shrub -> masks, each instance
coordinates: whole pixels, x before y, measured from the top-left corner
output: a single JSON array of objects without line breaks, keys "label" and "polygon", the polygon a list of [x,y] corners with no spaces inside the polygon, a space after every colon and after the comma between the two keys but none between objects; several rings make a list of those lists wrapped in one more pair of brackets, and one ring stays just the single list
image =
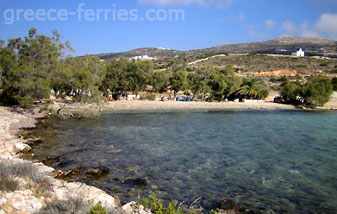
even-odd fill
[{"label": "shrub", "polygon": [[39,173],[33,164],[26,162],[17,163],[9,161],[2,160],[0,163],[0,190],[5,191],[15,191],[19,187],[19,183],[15,181],[14,177],[19,177],[27,179],[30,181],[25,187],[25,188],[29,189],[33,192],[36,197],[40,197],[45,195],[46,191],[50,186],[48,178],[44,177],[43,174]]},{"label": "shrub", "polygon": [[301,94],[301,87],[302,87],[299,83],[295,82],[285,82],[281,87],[281,94],[286,103],[291,104],[299,104],[298,96]]},{"label": "shrub", "polygon": [[16,180],[11,176],[9,177],[1,176],[0,179],[0,191],[7,192],[11,192],[16,191],[19,187],[19,182]]},{"label": "shrub", "polygon": [[107,214],[107,209],[103,207],[102,206],[100,203],[97,203],[95,206],[90,208],[89,214]]},{"label": "shrub", "polygon": [[145,100],[154,101],[156,99],[155,95],[144,95],[146,96],[142,96],[141,95],[140,100]]},{"label": "shrub", "polygon": [[31,180],[35,182],[39,182],[44,179],[42,174],[38,173],[35,167],[31,163],[27,162],[17,163],[9,161],[5,161],[3,159],[0,163],[0,177],[12,176],[17,177],[27,177],[31,179]]},{"label": "shrub", "polygon": [[67,200],[53,200],[52,203],[48,203],[43,207],[35,214],[47,214],[45,213],[52,214],[63,214],[67,213],[78,214],[88,213],[88,204],[81,199],[77,198],[71,198]]},{"label": "shrub", "polygon": [[157,214],[196,214],[196,211],[192,206],[188,209],[182,209],[182,207],[178,206],[178,201],[174,200],[169,203],[168,206],[164,206],[163,202],[157,198],[154,192],[152,191],[150,191],[148,198],[142,200],[142,205],[146,208],[150,209],[152,213]]},{"label": "shrub", "polygon": [[334,77],[332,80],[333,90],[336,91],[337,91],[337,77]]},{"label": "shrub", "polygon": [[332,83],[330,78],[324,77],[322,77],[318,76],[320,77],[315,77],[308,81],[303,87],[302,92],[302,96],[306,105],[312,107],[322,106],[327,102],[329,101],[330,97],[333,92],[333,88]]}]

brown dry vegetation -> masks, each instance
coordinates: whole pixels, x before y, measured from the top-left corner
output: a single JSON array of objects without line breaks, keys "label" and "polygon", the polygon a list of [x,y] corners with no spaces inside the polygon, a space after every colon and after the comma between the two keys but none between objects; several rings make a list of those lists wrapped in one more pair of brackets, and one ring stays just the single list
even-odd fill
[{"label": "brown dry vegetation", "polygon": [[241,55],[231,55],[215,57],[211,58],[206,61],[202,61],[191,66],[189,66],[193,69],[198,67],[211,66],[223,67],[231,65],[235,66],[243,72],[250,72],[273,71],[277,71],[284,70],[291,71],[290,76],[294,75],[293,71],[297,71],[295,75],[300,74],[313,73],[337,73],[337,60],[333,59],[327,59],[311,57],[299,57],[283,56],[267,55],[243,54]]}]

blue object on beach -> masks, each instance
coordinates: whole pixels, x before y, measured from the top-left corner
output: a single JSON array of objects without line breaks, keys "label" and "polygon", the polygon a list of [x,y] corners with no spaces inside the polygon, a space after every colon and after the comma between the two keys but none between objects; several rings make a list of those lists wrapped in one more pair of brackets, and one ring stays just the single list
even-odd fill
[{"label": "blue object on beach", "polygon": [[178,96],[176,99],[176,101],[181,101],[180,97]]},{"label": "blue object on beach", "polygon": [[186,98],[186,102],[190,102],[191,100],[190,96],[187,96]]}]

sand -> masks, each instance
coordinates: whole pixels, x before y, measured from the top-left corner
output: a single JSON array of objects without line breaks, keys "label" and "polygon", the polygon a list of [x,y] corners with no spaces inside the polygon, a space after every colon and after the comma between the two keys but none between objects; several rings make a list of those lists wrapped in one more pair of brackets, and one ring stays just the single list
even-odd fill
[{"label": "sand", "polygon": [[239,103],[235,102],[187,102],[165,101],[164,102],[158,101],[147,101],[131,100],[129,101],[122,101],[110,102],[104,106],[108,110],[155,110],[160,109],[169,110],[182,109],[180,110],[189,109],[214,109],[218,110],[225,109],[251,109],[280,110],[292,110],[297,109],[291,105],[280,104],[269,102],[264,101]]}]

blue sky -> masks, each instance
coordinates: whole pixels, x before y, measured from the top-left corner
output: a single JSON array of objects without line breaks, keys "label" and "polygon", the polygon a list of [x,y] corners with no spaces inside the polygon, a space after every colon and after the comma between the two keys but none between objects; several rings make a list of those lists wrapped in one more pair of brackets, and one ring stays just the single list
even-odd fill
[{"label": "blue sky", "polygon": [[[50,35],[52,30],[57,29],[62,36],[64,41],[70,41],[76,51],[75,55],[116,52],[142,47],[162,47],[181,50],[204,48],[224,44],[267,40],[283,35],[306,36],[304,37],[318,36],[337,39],[337,0],[126,0],[120,1],[102,0],[98,1],[40,0],[0,0],[0,39],[5,40],[9,38],[26,36],[29,28],[33,27],[37,28],[39,33]],[[62,9],[71,12],[78,12],[80,6],[81,12],[67,18],[52,20],[35,18],[38,10],[52,11],[54,15]],[[112,10],[117,13],[125,9],[129,14],[132,10],[137,11],[137,19],[133,20],[126,20],[114,19],[111,11],[106,17],[97,11],[98,9]],[[164,12],[169,13],[173,8],[183,12],[184,16],[177,20],[164,20],[165,16]],[[158,20],[141,19],[149,10],[154,11],[152,18],[156,18],[154,13],[158,12]],[[93,10],[94,14],[88,21],[84,15],[87,10]],[[23,13],[28,10],[35,13],[27,19]],[[18,12],[18,8],[25,11]]]}]

